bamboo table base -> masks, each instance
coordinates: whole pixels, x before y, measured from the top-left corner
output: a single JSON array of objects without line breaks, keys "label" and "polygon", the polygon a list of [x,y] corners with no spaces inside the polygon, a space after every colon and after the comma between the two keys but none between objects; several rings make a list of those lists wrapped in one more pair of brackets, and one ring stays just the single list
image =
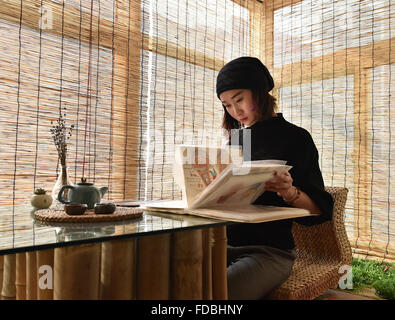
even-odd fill
[{"label": "bamboo table base", "polygon": [[218,227],[168,233],[100,243],[86,244],[0,256],[0,290],[2,299],[46,299],[152,299],[227,299],[226,266],[226,227]]}]

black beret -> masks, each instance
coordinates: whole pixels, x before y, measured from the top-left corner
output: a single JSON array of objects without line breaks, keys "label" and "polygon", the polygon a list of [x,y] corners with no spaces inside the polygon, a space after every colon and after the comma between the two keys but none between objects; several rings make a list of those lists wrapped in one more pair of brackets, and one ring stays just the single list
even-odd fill
[{"label": "black beret", "polygon": [[245,89],[262,88],[268,92],[272,90],[274,86],[274,81],[267,67],[258,59],[254,57],[240,57],[225,64],[218,74],[216,88],[218,99],[222,92],[234,89]]}]

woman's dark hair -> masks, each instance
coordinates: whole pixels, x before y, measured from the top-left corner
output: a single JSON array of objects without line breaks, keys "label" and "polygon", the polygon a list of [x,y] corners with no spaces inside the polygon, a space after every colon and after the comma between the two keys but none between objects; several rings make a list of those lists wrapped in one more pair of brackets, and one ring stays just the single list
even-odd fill
[{"label": "woman's dark hair", "polygon": [[[276,98],[275,98],[269,93],[265,90],[259,89],[251,89],[253,98],[257,103],[259,115],[258,121],[266,120],[272,117],[274,112],[277,110]],[[228,136],[230,136],[231,129],[238,129],[242,128],[242,124],[231,116],[223,105],[224,110],[224,114],[222,123],[222,127],[228,131]]]}]

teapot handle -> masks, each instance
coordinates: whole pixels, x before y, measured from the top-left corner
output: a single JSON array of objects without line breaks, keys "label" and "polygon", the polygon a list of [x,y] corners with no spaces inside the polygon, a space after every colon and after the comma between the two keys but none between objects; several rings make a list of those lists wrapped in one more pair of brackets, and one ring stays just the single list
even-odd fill
[{"label": "teapot handle", "polygon": [[58,198],[57,196],[58,201],[64,204],[68,204],[72,202],[70,201],[64,200],[62,196],[65,189],[74,189],[74,186],[67,185],[63,185],[58,194]]},{"label": "teapot handle", "polygon": [[108,187],[102,187],[98,190],[100,190],[101,197],[103,197],[106,192],[108,191]]}]

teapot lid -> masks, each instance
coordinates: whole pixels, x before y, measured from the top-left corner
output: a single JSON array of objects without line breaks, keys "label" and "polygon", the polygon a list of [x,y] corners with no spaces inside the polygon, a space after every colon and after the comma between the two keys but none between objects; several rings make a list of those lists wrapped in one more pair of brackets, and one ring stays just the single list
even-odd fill
[{"label": "teapot lid", "polygon": [[86,182],[86,178],[81,178],[81,182],[76,184],[78,185],[82,185],[89,186],[94,184],[92,183],[90,183]]}]

